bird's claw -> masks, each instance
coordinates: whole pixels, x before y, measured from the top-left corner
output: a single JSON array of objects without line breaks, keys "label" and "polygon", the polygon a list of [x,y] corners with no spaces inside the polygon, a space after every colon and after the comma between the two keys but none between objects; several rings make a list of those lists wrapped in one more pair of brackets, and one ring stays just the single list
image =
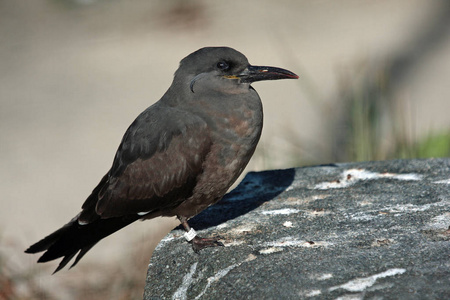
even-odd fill
[{"label": "bird's claw", "polygon": [[222,238],[221,237],[209,238],[203,238],[196,236],[190,242],[195,253],[199,253],[202,249],[210,247],[216,247],[221,246],[223,248],[224,244],[218,240]]}]

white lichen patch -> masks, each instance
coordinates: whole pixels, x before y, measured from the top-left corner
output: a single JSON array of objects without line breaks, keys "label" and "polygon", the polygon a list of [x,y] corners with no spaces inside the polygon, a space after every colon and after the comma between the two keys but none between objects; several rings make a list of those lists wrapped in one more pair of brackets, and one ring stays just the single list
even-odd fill
[{"label": "white lichen patch", "polygon": [[195,297],[195,299],[199,299],[204,295],[207,290],[211,285],[212,284],[218,281],[225,276],[233,269],[241,264],[242,263],[234,263],[236,264],[231,265],[226,268],[222,269],[215,273],[215,275],[211,277],[207,278],[207,283],[205,287],[201,293]]},{"label": "white lichen patch", "polygon": [[320,290],[309,290],[311,291],[307,291],[304,295],[307,297],[313,297],[318,296],[322,293],[321,292]]},{"label": "white lichen patch", "polygon": [[416,212],[420,212],[428,210],[433,207],[437,207],[446,206],[450,205],[450,200],[441,200],[443,201],[432,203],[428,203],[423,205],[407,204],[400,204],[392,206],[388,206],[382,210],[385,211],[399,215],[402,213]]},{"label": "white lichen patch", "polygon": [[285,191],[289,191],[294,190],[294,188],[298,187],[294,184],[292,184],[286,188]]},{"label": "white lichen patch", "polygon": [[226,247],[229,247],[236,246],[244,244],[244,241],[239,241],[233,240],[235,241],[224,243],[225,248]]},{"label": "white lichen patch", "polygon": [[372,206],[373,204],[373,202],[365,200],[358,202],[357,205],[363,207],[368,206]]},{"label": "white lichen patch", "polygon": [[449,184],[450,186],[450,178],[448,179],[446,179],[433,182],[433,183],[438,184]]},{"label": "white lichen patch", "polygon": [[368,209],[363,212],[357,212],[352,214],[348,214],[348,217],[356,221],[369,221],[376,218],[383,217],[388,215],[399,216],[403,215],[407,213],[416,212],[420,212],[428,210],[434,207],[444,207],[450,205],[450,200],[445,199],[439,202],[423,204],[424,205],[417,205],[409,203],[403,204],[390,205],[380,208],[368,210]]},{"label": "white lichen patch", "polygon": [[314,189],[324,190],[328,189],[337,188],[345,188],[355,184],[360,181],[367,180],[374,180],[378,179],[389,178],[398,180],[411,181],[415,181],[420,180],[424,177],[422,175],[414,173],[401,174],[389,173],[383,173],[373,172],[362,169],[351,169],[343,172],[339,179],[329,182],[323,182],[318,184],[314,186]]},{"label": "white lichen patch", "polygon": [[326,274],[322,274],[317,277],[318,278],[316,279],[321,281],[330,279],[334,276],[330,273],[324,273]]},{"label": "white lichen patch", "polygon": [[279,252],[283,251],[283,249],[279,247],[272,247],[268,248],[262,249],[258,251],[260,255],[261,254],[266,255]]},{"label": "white lichen patch", "polygon": [[312,217],[321,217],[323,216],[331,213],[332,212],[328,211],[322,209],[320,210],[312,210],[306,211],[307,216]]},{"label": "white lichen patch", "polygon": [[243,235],[241,234],[247,232],[251,232],[255,229],[255,225],[250,224],[246,224],[246,225],[239,226],[234,228],[230,228],[229,232],[228,230],[227,233],[227,234],[234,235]]},{"label": "white lichen patch", "polygon": [[330,243],[322,241],[308,241],[296,239],[292,237],[285,237],[278,240],[264,243],[263,246],[274,247],[304,247],[308,248],[325,247],[330,245]]},{"label": "white lichen patch", "polygon": [[187,299],[187,292],[189,287],[193,282],[194,281],[193,277],[197,268],[198,263],[196,262],[191,266],[190,270],[183,278],[181,286],[175,292],[172,297],[173,300],[179,300],[177,299],[183,300]]},{"label": "white lichen patch", "polygon": [[368,214],[364,212],[358,212],[354,214],[353,214],[350,216],[352,220],[357,221],[369,221],[377,217],[378,216],[374,215]]},{"label": "white lichen patch", "polygon": [[293,223],[291,221],[287,221],[283,223],[283,226],[288,228],[292,228],[293,227]]},{"label": "white lichen patch", "polygon": [[337,300],[363,300],[364,298],[364,297],[363,293],[360,293],[356,294],[348,294],[340,296],[334,299]]},{"label": "white lichen patch", "polygon": [[381,273],[377,274],[367,277],[361,278],[357,278],[341,285],[329,288],[329,291],[333,291],[337,289],[344,289],[351,292],[361,292],[374,285],[377,279],[399,275],[407,271],[401,268],[393,268]]},{"label": "white lichen patch", "polygon": [[261,213],[265,215],[288,215],[300,212],[300,210],[291,208],[282,208],[284,209],[270,210],[262,211]]},{"label": "white lichen patch", "polygon": [[327,280],[333,278],[333,275],[330,273],[323,273],[321,274],[313,273],[308,275],[308,278],[312,280],[322,281]]},{"label": "white lichen patch", "polygon": [[207,277],[207,281],[206,285],[201,293],[197,295],[194,299],[200,299],[206,292],[211,286],[211,285],[227,275],[230,271],[237,267],[238,267],[243,263],[251,261],[257,258],[255,256],[251,254],[244,261],[233,264],[225,268],[218,271],[212,276],[208,278]]},{"label": "white lichen patch", "polygon": [[249,254],[246,260],[244,261],[247,262],[252,261],[256,259],[257,257],[257,256],[253,254]]},{"label": "white lichen patch", "polygon": [[227,223],[223,223],[218,225],[217,226],[216,228],[218,229],[222,229],[225,228],[229,226]]}]

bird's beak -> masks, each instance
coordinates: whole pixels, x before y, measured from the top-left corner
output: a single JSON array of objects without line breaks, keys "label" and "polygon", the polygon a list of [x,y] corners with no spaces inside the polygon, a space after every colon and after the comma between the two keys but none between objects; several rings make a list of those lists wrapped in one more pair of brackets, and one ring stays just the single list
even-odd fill
[{"label": "bird's beak", "polygon": [[249,65],[242,73],[236,76],[236,77],[240,79],[242,83],[250,83],[258,81],[267,80],[290,79],[298,79],[299,76],[292,72],[281,68],[262,66],[255,66]]}]

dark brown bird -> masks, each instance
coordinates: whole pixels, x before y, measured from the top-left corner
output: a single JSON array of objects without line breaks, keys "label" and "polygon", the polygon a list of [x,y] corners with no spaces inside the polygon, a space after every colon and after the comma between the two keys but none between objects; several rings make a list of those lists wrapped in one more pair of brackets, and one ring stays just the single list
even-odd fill
[{"label": "dark brown bird", "polygon": [[127,130],[117,151],[111,168],[84,203],[81,212],[61,228],[28,248],[25,253],[45,252],[37,262],[45,262],[63,257],[55,272],[59,271],[78,253],[72,267],[100,240],[139,219],[149,219],[159,216],[177,216],[187,233],[186,237],[196,252],[205,247],[223,245],[215,239],[198,238],[188,224],[187,220],[221,199],[244,169],[253,154],[261,134],[263,119],[262,105],[258,94],[250,85],[254,81],[297,78],[296,74],[280,68],[252,66],[244,55],[234,49],[226,47],[207,47],[194,52],[182,60],[170,87],[160,100],[140,114]]}]

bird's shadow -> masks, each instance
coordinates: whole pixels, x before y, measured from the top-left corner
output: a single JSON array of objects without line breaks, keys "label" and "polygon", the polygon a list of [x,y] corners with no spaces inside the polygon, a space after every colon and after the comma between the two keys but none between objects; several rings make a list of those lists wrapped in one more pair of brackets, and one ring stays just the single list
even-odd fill
[{"label": "bird's shadow", "polygon": [[200,230],[219,225],[233,219],[245,214],[253,210],[261,205],[265,202],[270,201],[289,187],[294,180],[295,174],[295,169],[291,169],[266,171],[260,172],[249,172],[238,186],[226,195],[219,202],[200,213],[189,221],[190,225],[194,228]]}]

